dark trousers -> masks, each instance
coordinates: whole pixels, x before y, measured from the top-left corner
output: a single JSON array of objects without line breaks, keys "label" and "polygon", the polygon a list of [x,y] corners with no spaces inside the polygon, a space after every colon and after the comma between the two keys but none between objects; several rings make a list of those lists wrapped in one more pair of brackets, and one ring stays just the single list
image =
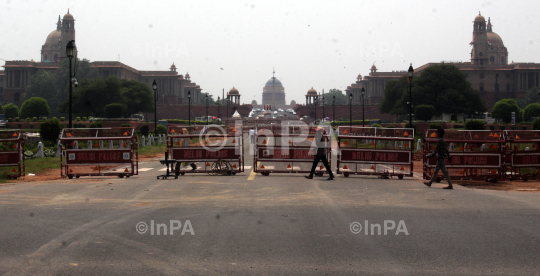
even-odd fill
[{"label": "dark trousers", "polygon": [[447,179],[450,187],[451,185],[452,187],[452,183],[448,172],[446,168],[444,159],[438,159],[438,161],[434,172],[429,182],[430,185],[436,180],[439,170],[442,170],[443,173]]},{"label": "dark trousers", "polygon": [[313,177],[314,173],[319,162],[322,161],[322,162],[330,176],[330,177],[334,177],[331,169],[327,159],[326,155],[321,156],[317,155],[316,154],[311,170],[309,177]]}]

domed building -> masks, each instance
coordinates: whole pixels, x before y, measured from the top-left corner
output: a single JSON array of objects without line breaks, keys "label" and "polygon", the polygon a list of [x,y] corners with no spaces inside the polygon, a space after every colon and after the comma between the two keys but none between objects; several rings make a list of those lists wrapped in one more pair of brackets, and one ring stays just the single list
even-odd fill
[{"label": "domed building", "polygon": [[48,35],[44,45],[42,45],[41,54],[41,62],[59,62],[63,58],[67,58],[65,49],[68,42],[75,39],[74,17],[70,14],[68,9],[68,13],[64,15],[63,20],[58,17],[57,25],[57,29],[53,31]]},{"label": "domed building", "polygon": [[263,89],[262,102],[264,108],[267,105],[271,106],[274,111],[278,108],[285,108],[286,104],[284,88],[282,84],[278,79],[273,76],[272,78],[267,81]]}]

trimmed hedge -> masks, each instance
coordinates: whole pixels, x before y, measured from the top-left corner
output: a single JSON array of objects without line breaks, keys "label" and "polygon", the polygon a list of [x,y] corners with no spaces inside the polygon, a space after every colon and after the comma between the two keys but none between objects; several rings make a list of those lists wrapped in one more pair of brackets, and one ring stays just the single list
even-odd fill
[{"label": "trimmed hedge", "polygon": [[485,121],[477,120],[470,120],[465,123],[465,129],[468,130],[485,130]]}]

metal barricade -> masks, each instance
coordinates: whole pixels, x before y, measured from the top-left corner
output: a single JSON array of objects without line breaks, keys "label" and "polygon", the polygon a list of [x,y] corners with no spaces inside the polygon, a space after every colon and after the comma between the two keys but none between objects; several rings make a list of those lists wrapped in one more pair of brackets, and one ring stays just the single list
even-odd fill
[{"label": "metal barricade", "polygon": [[[505,141],[503,131],[479,130],[445,130],[444,137],[451,156],[451,160],[445,159],[446,167],[452,180],[482,180],[495,182],[499,179],[505,179],[505,160],[506,156]],[[437,157],[427,158],[427,155],[434,151],[437,145],[438,137],[436,129],[431,129],[426,131],[424,139],[423,154],[423,179],[431,179],[433,173],[437,163]],[[437,183],[446,178],[441,172],[436,179]]]},{"label": "metal barricade", "polygon": [[24,153],[25,147],[23,138],[20,130],[0,130],[0,167],[13,167],[13,168],[9,177],[15,179],[19,177],[25,176],[25,158]]},{"label": "metal barricade", "polygon": [[238,125],[227,125],[223,126],[213,125],[188,127],[190,126],[169,127],[167,133],[167,150],[176,163],[175,172],[176,176],[188,173],[205,173],[217,175],[220,174],[234,174],[244,172],[244,155],[242,129],[241,124]]},{"label": "metal barricade", "polygon": [[402,180],[404,176],[413,177],[412,147],[414,146],[414,129],[391,128],[355,127],[339,126],[337,135],[338,147],[337,174],[342,174],[346,177],[352,174],[359,175],[377,175],[381,178],[387,178],[391,176],[396,176]]},{"label": "metal barricade", "polygon": [[524,181],[531,179],[538,179],[540,172],[540,130],[523,130],[519,131],[515,130],[506,130],[504,134],[506,142],[506,175],[511,180],[520,179]]},{"label": "metal barricade", "polygon": [[138,175],[138,140],[134,128],[128,127],[119,127],[115,128],[66,128],[62,130],[60,141],[61,141],[63,153],[60,160],[61,166],[61,176],[70,178],[84,176],[116,176],[120,178],[124,177],[128,178],[133,175]]},{"label": "metal barricade", "polygon": [[[290,126],[282,124],[279,127],[275,126],[271,129],[278,131],[277,133],[264,128],[259,129],[256,133],[254,148],[254,160],[253,167],[255,172],[259,172],[263,175],[267,176],[271,173],[307,173],[311,171],[315,156],[315,149],[314,142],[316,127],[300,126]],[[324,127],[326,133],[324,135],[328,145],[327,156],[328,161],[331,165],[331,152],[330,147],[332,140],[331,131],[329,127]],[[322,176],[326,171],[321,162],[316,168],[316,175]],[[289,129],[281,129],[286,127]]]}]

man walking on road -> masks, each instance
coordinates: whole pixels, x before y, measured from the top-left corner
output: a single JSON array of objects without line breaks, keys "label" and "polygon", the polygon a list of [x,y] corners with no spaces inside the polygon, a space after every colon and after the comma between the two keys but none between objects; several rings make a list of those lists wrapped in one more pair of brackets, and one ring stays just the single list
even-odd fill
[{"label": "man walking on road", "polygon": [[327,133],[324,129],[319,127],[315,135],[315,141],[317,148],[317,150],[311,170],[310,174],[305,176],[308,179],[313,179],[314,172],[320,160],[322,162],[330,176],[327,180],[333,180],[334,176],[331,169],[327,159],[327,144],[326,137],[323,135]]},{"label": "man walking on road", "polygon": [[254,144],[254,137],[255,131],[252,127],[249,131],[249,133],[251,144]]},{"label": "man walking on road", "polygon": [[444,129],[437,129],[439,140],[438,140],[436,148],[434,152],[427,156],[429,158],[437,155],[437,163],[436,168],[433,175],[429,182],[424,182],[425,186],[431,187],[431,185],[436,178],[440,169],[443,173],[448,181],[449,185],[442,189],[453,189],[452,183],[449,175],[445,165],[445,159],[447,158],[450,160],[451,157],[447,148],[445,139],[443,138],[444,134]]}]

